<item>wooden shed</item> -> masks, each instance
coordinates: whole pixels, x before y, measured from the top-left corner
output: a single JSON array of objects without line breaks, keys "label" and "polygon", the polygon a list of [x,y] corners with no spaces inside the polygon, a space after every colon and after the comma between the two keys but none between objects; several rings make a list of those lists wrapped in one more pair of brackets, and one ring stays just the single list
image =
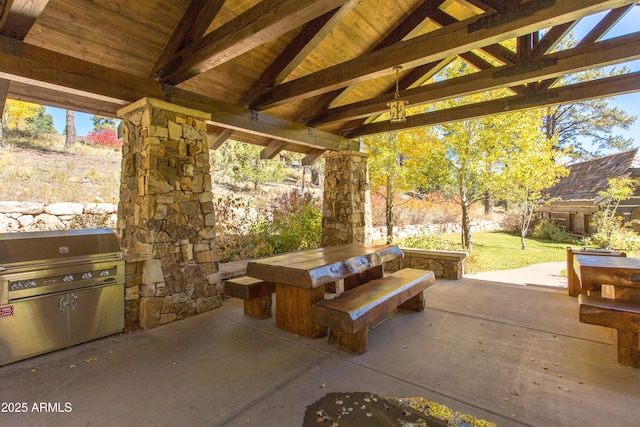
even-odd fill
[{"label": "wooden shed", "polygon": [[[548,196],[554,201],[543,206],[541,210],[544,218],[550,218],[566,228],[570,232],[580,234],[590,234],[593,230],[593,216],[606,201],[599,193],[606,190],[608,186],[608,179],[618,177],[640,178],[640,154],[637,148],[632,150],[592,160],[574,164],[570,166],[570,174],[564,178],[548,191]],[[621,202],[616,212],[624,218],[626,222],[640,218],[640,188],[636,188],[634,196]]]}]

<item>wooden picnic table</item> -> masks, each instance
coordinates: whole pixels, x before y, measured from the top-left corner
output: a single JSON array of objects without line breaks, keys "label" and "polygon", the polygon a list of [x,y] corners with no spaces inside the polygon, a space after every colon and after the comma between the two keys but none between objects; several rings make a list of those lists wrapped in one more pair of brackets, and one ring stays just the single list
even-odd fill
[{"label": "wooden picnic table", "polygon": [[586,248],[578,249],[570,247],[567,247],[567,273],[568,295],[572,296],[576,296],[582,293],[583,291],[580,284],[580,280],[574,267],[574,257],[578,255],[609,256],[622,257],[626,257],[625,253],[620,251],[591,248]]},{"label": "wooden picnic table", "polygon": [[617,350],[619,363],[640,368],[639,334],[640,330],[640,259],[636,258],[586,255],[575,255],[574,269],[580,281],[582,289],[586,291],[588,296],[580,297],[580,320],[585,323],[596,324],[614,329],[614,338]]},{"label": "wooden picnic table", "polygon": [[573,266],[580,283],[581,288],[591,294],[596,294],[601,293],[603,297],[629,300],[632,294],[640,294],[640,259],[627,257],[598,256],[592,255],[575,255],[574,264]]},{"label": "wooden picnic table", "polygon": [[327,336],[327,327],[312,322],[310,316],[311,306],[324,298],[325,286],[338,282],[336,288],[351,287],[382,277],[384,262],[403,256],[402,252],[396,245],[385,245],[344,244],[289,253],[253,260],[248,263],[246,275],[252,277],[276,283],[276,327],[310,338]]}]

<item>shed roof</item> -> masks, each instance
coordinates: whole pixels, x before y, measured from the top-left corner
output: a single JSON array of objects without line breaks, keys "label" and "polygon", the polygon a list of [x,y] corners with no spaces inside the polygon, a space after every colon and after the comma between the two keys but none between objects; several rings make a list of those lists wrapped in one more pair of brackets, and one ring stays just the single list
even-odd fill
[{"label": "shed roof", "polygon": [[597,204],[601,198],[598,193],[607,189],[609,178],[620,177],[629,177],[637,175],[640,164],[640,157],[637,148],[632,150],[607,156],[600,158],[570,165],[570,174],[561,180],[553,187],[548,190],[549,198],[560,199],[565,202],[574,201],[591,201]]}]

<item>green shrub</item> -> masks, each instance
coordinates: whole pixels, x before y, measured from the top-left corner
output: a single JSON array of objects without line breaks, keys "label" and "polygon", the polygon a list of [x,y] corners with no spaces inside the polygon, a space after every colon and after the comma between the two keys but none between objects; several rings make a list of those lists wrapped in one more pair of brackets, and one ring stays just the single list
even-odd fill
[{"label": "green shrub", "polygon": [[536,225],[531,236],[537,239],[551,241],[561,243],[575,243],[576,239],[569,233],[552,220],[546,219]]},{"label": "green shrub", "polygon": [[460,250],[460,246],[448,240],[444,239],[439,234],[429,234],[421,233],[407,238],[406,238],[402,246],[408,248],[435,250],[444,250],[455,251]]},{"label": "green shrub", "polygon": [[246,201],[231,195],[219,198],[214,205],[216,218],[216,240],[220,262],[226,262],[254,258],[320,246],[322,225],[320,201],[309,193],[303,194],[295,189],[276,198],[273,207],[268,210],[257,210]]},{"label": "green shrub", "polygon": [[274,201],[274,206],[269,219],[264,218],[259,222],[257,230],[262,239],[273,249],[274,253],[280,253],[318,247],[321,243],[322,224],[321,201],[309,193],[302,193],[294,189],[277,197]]}]

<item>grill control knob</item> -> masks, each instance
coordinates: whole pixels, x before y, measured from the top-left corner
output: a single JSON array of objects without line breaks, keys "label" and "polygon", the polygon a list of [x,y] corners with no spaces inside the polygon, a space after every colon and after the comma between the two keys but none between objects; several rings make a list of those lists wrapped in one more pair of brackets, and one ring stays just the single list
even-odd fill
[{"label": "grill control knob", "polygon": [[110,272],[108,270],[104,270],[100,272],[100,276],[102,277],[106,277],[110,275]]},{"label": "grill control knob", "polygon": [[11,284],[11,289],[14,290],[22,289],[23,288],[23,284],[20,280],[20,282],[15,282]]},{"label": "grill control knob", "polygon": [[93,277],[91,272],[86,272],[82,274],[82,279],[91,279]]},{"label": "grill control knob", "polygon": [[74,280],[74,279],[73,275],[67,275],[65,276],[64,276],[62,280],[64,281],[62,282],[69,282]]},{"label": "grill control knob", "polygon": [[30,280],[26,282],[25,281],[24,286],[26,288],[31,288],[36,287],[36,282],[34,280]]}]

